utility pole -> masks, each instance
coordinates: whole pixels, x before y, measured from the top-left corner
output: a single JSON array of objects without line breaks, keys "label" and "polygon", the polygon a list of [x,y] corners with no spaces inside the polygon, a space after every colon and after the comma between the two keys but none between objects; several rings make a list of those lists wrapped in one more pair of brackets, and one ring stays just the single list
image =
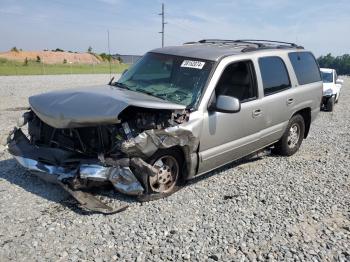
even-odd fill
[{"label": "utility pole", "polygon": [[164,46],[164,32],[165,34],[164,28],[165,24],[168,24],[163,20],[165,20],[164,5],[164,3],[162,3],[162,13],[158,14],[162,16],[162,31],[158,33],[161,33],[162,35],[162,49]]},{"label": "utility pole", "polygon": [[43,72],[44,76],[46,74],[44,62],[44,58],[42,58],[41,62],[42,64]]},{"label": "utility pole", "polygon": [[112,60],[110,49],[110,43],[109,30],[107,30],[108,50],[109,60],[108,58],[109,64],[109,70],[110,78],[111,80],[111,75],[112,71],[111,66],[111,58]]}]

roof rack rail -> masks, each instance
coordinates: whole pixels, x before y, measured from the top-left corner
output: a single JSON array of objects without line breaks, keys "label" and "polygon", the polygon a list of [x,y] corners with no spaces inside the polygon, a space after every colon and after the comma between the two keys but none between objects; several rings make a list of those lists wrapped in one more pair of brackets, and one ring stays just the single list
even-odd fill
[{"label": "roof rack rail", "polygon": [[260,43],[248,42],[249,41],[239,40],[234,40],[216,39],[201,39],[203,40],[199,40],[198,43],[203,43],[220,44],[251,44],[261,47],[259,46],[264,46]]},{"label": "roof rack rail", "polygon": [[203,43],[212,44],[234,44],[232,45],[246,44],[247,46],[246,48],[242,49],[242,52],[253,51],[257,49],[281,48],[289,48],[287,47],[293,48],[304,49],[303,47],[293,43],[281,41],[267,40],[251,39],[235,40],[213,39],[203,39],[197,42],[188,42],[183,44],[190,44],[205,44]]},{"label": "roof rack rail", "polygon": [[243,42],[260,43],[268,43],[277,44],[290,45],[292,47],[299,47],[298,45],[294,43],[281,41],[269,40],[250,39],[245,39],[243,40],[235,40],[238,42]]}]

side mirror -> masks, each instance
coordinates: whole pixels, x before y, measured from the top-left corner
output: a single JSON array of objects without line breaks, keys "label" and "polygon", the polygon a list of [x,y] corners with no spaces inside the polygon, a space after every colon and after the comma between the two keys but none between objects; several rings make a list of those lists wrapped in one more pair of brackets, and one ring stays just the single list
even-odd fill
[{"label": "side mirror", "polygon": [[241,108],[241,105],[240,100],[234,97],[222,95],[220,95],[216,98],[216,102],[213,103],[209,108],[209,110],[226,113],[234,113],[239,112]]},{"label": "side mirror", "polygon": [[336,84],[341,84],[342,85],[344,81],[341,79],[337,79],[336,82]]}]

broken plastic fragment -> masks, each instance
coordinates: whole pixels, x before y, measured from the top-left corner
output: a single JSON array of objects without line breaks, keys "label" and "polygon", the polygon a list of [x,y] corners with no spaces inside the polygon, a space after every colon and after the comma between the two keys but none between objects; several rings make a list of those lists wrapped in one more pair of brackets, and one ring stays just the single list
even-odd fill
[{"label": "broken plastic fragment", "polygon": [[80,191],[76,191],[72,190],[66,185],[60,182],[58,183],[70,194],[81,204],[81,206],[89,210],[97,212],[104,214],[114,214],[125,210],[128,208],[128,204],[118,208],[113,208],[105,204],[98,199],[94,196],[93,195],[86,192]]},{"label": "broken plastic fragment", "polygon": [[172,129],[158,130],[148,130],[141,133],[136,137],[132,139],[123,142],[121,148],[124,153],[130,156],[145,157],[149,157],[155,153],[158,149],[174,147],[175,146],[182,146],[180,147],[189,146],[189,152],[193,152],[197,149],[198,145],[198,138],[195,137],[191,131],[185,129],[175,128]]},{"label": "broken plastic fragment", "polygon": [[[139,195],[144,192],[144,188],[132,172],[129,167],[129,159],[121,159],[115,161],[115,166],[108,166],[108,167],[96,164],[81,164],[79,172],[81,179],[85,179],[97,181],[110,181],[113,185],[116,190],[122,193],[130,195]],[[111,163],[111,160],[108,161]],[[123,164],[124,166],[119,165]]]}]

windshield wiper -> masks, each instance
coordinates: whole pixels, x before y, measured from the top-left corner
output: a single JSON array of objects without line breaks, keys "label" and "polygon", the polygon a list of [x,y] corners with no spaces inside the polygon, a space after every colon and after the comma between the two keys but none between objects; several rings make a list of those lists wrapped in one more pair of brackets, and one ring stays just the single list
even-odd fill
[{"label": "windshield wiper", "polygon": [[126,84],[118,82],[114,82],[114,84],[112,84],[123,89],[131,90]]},{"label": "windshield wiper", "polygon": [[147,94],[153,96],[155,96],[152,92],[144,90],[144,89],[137,88],[136,91]]},{"label": "windshield wiper", "polygon": [[137,88],[139,89],[136,89],[137,92],[144,93],[151,96],[159,98],[163,100],[168,101],[168,100],[160,96],[156,95],[153,93],[149,91],[147,91],[143,89]]}]

